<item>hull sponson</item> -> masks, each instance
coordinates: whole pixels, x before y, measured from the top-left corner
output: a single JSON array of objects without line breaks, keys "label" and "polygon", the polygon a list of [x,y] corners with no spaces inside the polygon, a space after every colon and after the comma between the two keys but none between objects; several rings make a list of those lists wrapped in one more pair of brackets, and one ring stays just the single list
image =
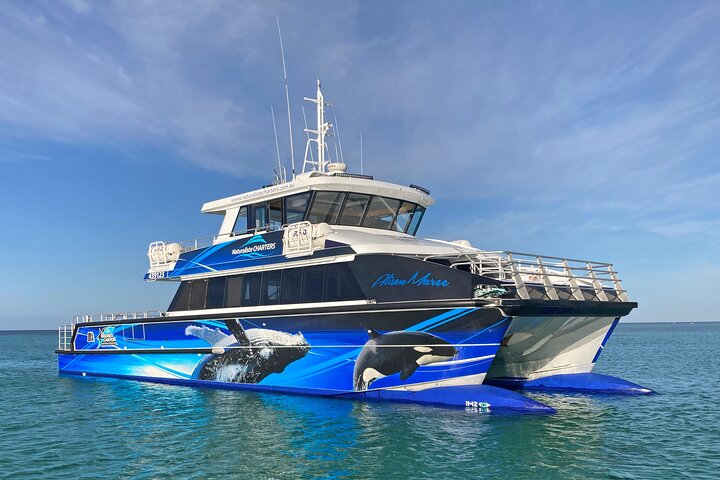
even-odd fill
[{"label": "hull sponson", "polygon": [[140,323],[127,323],[108,325],[81,324],[77,327],[73,341],[74,351],[59,351],[59,368],[61,373],[115,376],[173,383],[193,382],[258,387],[264,389],[303,393],[312,390],[325,394],[353,393],[388,389],[414,391],[481,383],[492,362],[510,322],[497,308],[445,308],[425,311],[373,311],[319,315],[306,315],[178,320],[167,318]]},{"label": "hull sponson", "polygon": [[612,317],[591,317],[575,316],[541,317],[514,317],[499,349],[496,358],[488,372],[488,379],[495,379],[525,381],[553,375],[585,373],[591,372],[602,346],[607,340],[608,334],[616,319]]}]

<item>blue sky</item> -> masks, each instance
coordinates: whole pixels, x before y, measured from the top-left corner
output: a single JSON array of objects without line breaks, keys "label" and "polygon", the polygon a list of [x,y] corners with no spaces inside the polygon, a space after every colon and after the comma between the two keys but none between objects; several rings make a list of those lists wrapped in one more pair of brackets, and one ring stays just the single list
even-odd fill
[{"label": "blue sky", "polygon": [[77,313],[166,308],[175,285],[143,283],[148,242],[212,236],[220,218],[199,214],[201,203],[268,184],[276,159],[269,105],[276,107],[282,158],[289,162],[282,73],[274,15],[282,24],[288,65],[297,157],[303,150],[301,97],[313,95],[315,78],[320,77],[339,123],[345,159],[351,170],[359,170],[359,131],[363,130],[365,171],[385,180],[425,185],[437,200],[421,228],[421,236],[470,240],[476,246],[614,262],[632,296],[641,306],[629,319],[637,321],[718,320],[711,288],[720,280],[720,9],[718,2],[573,2],[219,2],[90,2],[86,1],[5,2],[0,12],[0,273],[0,328],[52,328]]}]

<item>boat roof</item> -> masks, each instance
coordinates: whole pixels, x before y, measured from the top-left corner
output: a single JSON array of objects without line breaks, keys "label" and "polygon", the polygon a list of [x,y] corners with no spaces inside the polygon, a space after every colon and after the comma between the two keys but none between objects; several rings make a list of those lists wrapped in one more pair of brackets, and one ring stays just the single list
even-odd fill
[{"label": "boat roof", "polygon": [[346,173],[313,171],[306,173],[300,174],[288,182],[270,185],[260,189],[208,202],[202,206],[201,213],[224,214],[228,209],[238,208],[242,206],[289,196],[295,194],[313,190],[352,192],[383,196],[415,203],[426,208],[434,203],[427,190],[417,186],[404,186],[387,182],[376,180],[369,176]]}]

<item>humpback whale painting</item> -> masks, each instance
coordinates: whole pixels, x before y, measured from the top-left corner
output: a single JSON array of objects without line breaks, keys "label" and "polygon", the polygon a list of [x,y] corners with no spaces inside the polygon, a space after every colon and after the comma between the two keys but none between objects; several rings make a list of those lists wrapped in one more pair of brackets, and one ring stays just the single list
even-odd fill
[{"label": "humpback whale painting", "polygon": [[212,355],[198,366],[193,376],[201,380],[240,383],[258,383],[272,373],[281,373],[291,363],[305,356],[311,348],[301,333],[291,334],[275,330],[256,328],[244,329],[238,320],[226,320],[225,322],[232,335],[227,335],[219,329],[214,329],[203,326],[188,326],[185,330],[186,335],[200,338],[216,348],[228,349],[223,353]]},{"label": "humpback whale painting", "polygon": [[457,350],[450,344],[444,340],[429,333],[419,332],[395,331],[381,334],[374,330],[368,329],[369,340],[365,344],[356,361],[353,374],[353,383],[355,391],[367,390],[375,380],[398,373],[400,374],[400,380],[404,381],[414,373],[419,366],[449,360],[457,354]]}]

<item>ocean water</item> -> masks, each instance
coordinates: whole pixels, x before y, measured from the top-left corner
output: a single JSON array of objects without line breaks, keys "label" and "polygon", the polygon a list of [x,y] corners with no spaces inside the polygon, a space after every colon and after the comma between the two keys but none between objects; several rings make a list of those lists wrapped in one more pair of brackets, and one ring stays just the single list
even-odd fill
[{"label": "ocean water", "polygon": [[0,478],[248,478],[271,479],[300,478],[420,478],[636,479],[720,478],[720,375],[718,371],[720,324],[620,324],[599,361],[596,371],[622,377],[657,390],[661,394],[641,397],[595,395],[530,395],[558,409],[555,416],[491,415],[417,405],[363,402],[170,386],[111,379],[58,377],[55,356],[56,336],[55,332],[0,332]]}]

